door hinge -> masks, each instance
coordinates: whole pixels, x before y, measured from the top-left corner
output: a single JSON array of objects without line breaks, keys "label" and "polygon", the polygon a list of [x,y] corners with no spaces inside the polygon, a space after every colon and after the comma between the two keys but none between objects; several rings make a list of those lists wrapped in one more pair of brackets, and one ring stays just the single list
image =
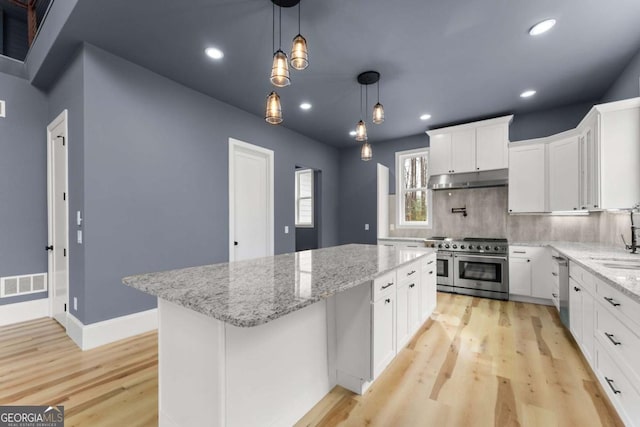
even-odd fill
[{"label": "door hinge", "polygon": [[63,192],[63,200],[66,201],[66,192]]},{"label": "door hinge", "polygon": [[67,305],[65,302],[64,307],[64,312],[67,312]]},{"label": "door hinge", "polygon": [[67,251],[65,247],[63,250],[63,256],[66,257],[67,253]]}]

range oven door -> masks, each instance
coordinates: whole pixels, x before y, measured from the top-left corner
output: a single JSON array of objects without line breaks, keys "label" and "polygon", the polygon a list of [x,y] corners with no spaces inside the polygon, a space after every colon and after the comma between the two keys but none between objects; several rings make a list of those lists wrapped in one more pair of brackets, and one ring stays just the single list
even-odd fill
[{"label": "range oven door", "polygon": [[493,256],[464,254],[458,255],[457,253],[454,257],[454,280],[456,288],[463,288],[484,291],[509,293],[508,278],[508,264],[506,256]]},{"label": "range oven door", "polygon": [[445,287],[453,287],[453,254],[449,252],[437,252],[437,284],[440,290],[447,290],[452,291],[452,289],[445,289]]}]

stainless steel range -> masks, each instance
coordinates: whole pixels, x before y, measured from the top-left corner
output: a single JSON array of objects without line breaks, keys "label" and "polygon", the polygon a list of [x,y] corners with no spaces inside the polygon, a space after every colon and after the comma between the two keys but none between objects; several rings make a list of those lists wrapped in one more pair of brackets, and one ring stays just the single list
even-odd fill
[{"label": "stainless steel range", "polygon": [[456,239],[440,237],[434,237],[426,241],[426,246],[438,249],[437,256],[437,282],[439,291],[504,300],[509,300],[508,265],[508,241],[504,239],[472,238]]}]

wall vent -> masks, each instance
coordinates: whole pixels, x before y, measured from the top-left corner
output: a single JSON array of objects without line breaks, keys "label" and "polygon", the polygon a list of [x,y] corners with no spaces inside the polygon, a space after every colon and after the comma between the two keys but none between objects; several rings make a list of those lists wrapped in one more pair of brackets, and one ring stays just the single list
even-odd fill
[{"label": "wall vent", "polygon": [[6,112],[5,101],[1,100],[0,101],[0,118],[2,117],[6,117]]},{"label": "wall vent", "polygon": [[22,295],[37,293],[47,291],[47,273],[42,273],[40,274],[15,276],[0,278],[0,298],[12,297]]}]

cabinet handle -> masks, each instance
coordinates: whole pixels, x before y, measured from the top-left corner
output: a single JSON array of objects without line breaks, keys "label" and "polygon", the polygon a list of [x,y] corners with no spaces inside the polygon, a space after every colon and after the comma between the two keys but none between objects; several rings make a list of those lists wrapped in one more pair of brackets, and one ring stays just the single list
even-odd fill
[{"label": "cabinet handle", "polygon": [[392,301],[389,299],[385,299],[385,304],[389,303]]},{"label": "cabinet handle", "polygon": [[614,394],[621,394],[621,391],[616,389],[613,384],[614,384],[614,381],[611,379],[605,376],[605,379],[610,387]]},{"label": "cabinet handle", "polygon": [[577,207],[574,207],[573,210],[578,210]]},{"label": "cabinet handle", "polygon": [[556,277],[558,276],[558,274],[554,272],[551,273],[551,274]]},{"label": "cabinet handle", "polygon": [[598,208],[598,205],[594,205],[594,208]]},{"label": "cabinet handle", "polygon": [[612,306],[617,307],[621,305],[620,303],[615,302],[613,298],[609,297],[604,297],[604,299],[612,305]]},{"label": "cabinet handle", "polygon": [[414,270],[410,271],[412,272],[407,273],[407,276],[413,275],[416,271]]},{"label": "cabinet handle", "polygon": [[414,285],[413,283],[409,285],[409,288],[411,288],[415,287],[415,283]]},{"label": "cabinet handle", "polygon": [[429,274],[433,274],[433,271],[429,271]]},{"label": "cabinet handle", "polygon": [[614,334],[607,333],[605,332],[606,337],[615,345],[621,345],[621,342],[615,340],[614,338]]},{"label": "cabinet handle", "polygon": [[578,287],[574,286],[574,290],[577,292],[581,291],[582,290]]},{"label": "cabinet handle", "polygon": [[554,298],[558,298],[558,295],[556,293],[552,293],[552,295]]},{"label": "cabinet handle", "polygon": [[434,263],[433,259],[432,261],[430,261],[426,264],[429,265]]},{"label": "cabinet handle", "polygon": [[527,262],[530,262],[532,260],[528,259],[527,258]]},{"label": "cabinet handle", "polygon": [[513,251],[513,253],[518,254],[526,254],[526,251]]},{"label": "cabinet handle", "polygon": [[381,287],[381,289],[386,289],[394,284],[393,282],[389,283],[388,284]]},{"label": "cabinet handle", "polygon": [[509,209],[509,212],[513,212],[513,210],[511,209]]},{"label": "cabinet handle", "polygon": [[587,208],[583,206],[583,207],[580,208],[583,210],[585,210]]}]

